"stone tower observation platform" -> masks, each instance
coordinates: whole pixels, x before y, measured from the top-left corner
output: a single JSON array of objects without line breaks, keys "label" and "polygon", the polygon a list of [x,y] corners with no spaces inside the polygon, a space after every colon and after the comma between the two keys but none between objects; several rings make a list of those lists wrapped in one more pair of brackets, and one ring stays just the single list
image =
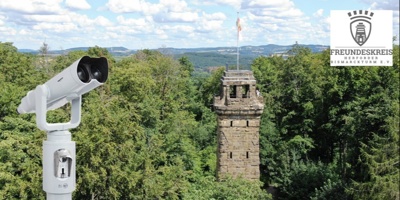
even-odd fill
[{"label": "stone tower observation platform", "polygon": [[220,180],[223,176],[242,177],[248,179],[259,179],[260,175],[259,164],[260,166],[259,151],[259,135],[260,119],[264,106],[262,97],[256,89],[256,81],[251,71],[245,70],[232,70],[224,72],[224,76],[221,79],[222,84],[219,96],[214,96],[214,109],[218,116],[218,128],[217,133],[218,137],[217,164],[217,175]]}]

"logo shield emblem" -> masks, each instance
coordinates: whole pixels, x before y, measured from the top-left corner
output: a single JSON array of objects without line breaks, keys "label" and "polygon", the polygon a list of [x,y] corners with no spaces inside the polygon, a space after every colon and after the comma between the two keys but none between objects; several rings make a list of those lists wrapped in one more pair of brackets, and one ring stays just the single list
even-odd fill
[{"label": "logo shield emblem", "polygon": [[356,43],[360,46],[364,45],[368,39],[371,33],[372,25],[370,21],[375,13],[367,11],[363,12],[362,10],[357,11],[353,11],[353,13],[349,12],[348,15],[351,21],[350,24],[350,31],[353,38]]},{"label": "logo shield emblem", "polygon": [[360,46],[364,45],[365,43],[368,39],[371,33],[372,25],[370,22],[364,19],[359,19],[352,21],[350,24],[350,30],[353,38],[356,43]]}]

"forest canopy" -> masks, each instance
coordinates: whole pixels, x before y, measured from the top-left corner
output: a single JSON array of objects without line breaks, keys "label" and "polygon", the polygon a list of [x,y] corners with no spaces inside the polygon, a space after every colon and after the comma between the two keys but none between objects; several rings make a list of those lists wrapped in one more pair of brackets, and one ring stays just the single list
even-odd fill
[{"label": "forest canopy", "polygon": [[[96,46],[84,51],[73,51],[63,55],[52,57],[19,53],[12,43],[0,43],[0,199],[44,199],[46,194],[42,189],[42,143],[47,134],[36,127],[35,114],[18,115],[16,109],[22,97],[30,90],[43,83],[82,56],[105,57],[109,60],[109,78],[104,85],[83,96],[81,125],[71,130],[72,140],[76,142],[77,167],[77,183],[73,199],[272,199],[272,195],[266,192],[272,189],[276,199],[399,199],[399,70],[399,46],[394,46],[393,61],[394,65],[390,67],[330,67],[329,50],[320,53],[312,53],[310,49],[294,45],[287,60],[281,57],[259,57],[253,60],[251,67],[265,103],[264,112],[261,119],[260,138],[261,181],[250,181],[239,179],[216,180],[216,153],[217,147],[216,116],[212,109],[212,98],[219,90],[223,67],[209,74],[196,70],[188,57],[174,58],[153,50],[143,50],[117,61],[106,49]],[[69,105],[48,113],[48,122],[61,122],[69,120]]]}]

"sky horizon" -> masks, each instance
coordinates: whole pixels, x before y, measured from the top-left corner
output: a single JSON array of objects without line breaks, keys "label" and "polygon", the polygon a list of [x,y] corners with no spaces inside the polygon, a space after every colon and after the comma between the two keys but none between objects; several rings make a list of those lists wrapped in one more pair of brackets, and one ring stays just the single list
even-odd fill
[{"label": "sky horizon", "polygon": [[121,46],[130,49],[154,49],[163,47],[180,48],[223,47],[237,45],[236,21],[239,13],[242,29],[240,36],[239,46],[257,46],[270,44],[289,45],[296,43],[303,44],[309,44],[330,45],[330,10],[393,10],[393,36],[397,35],[396,44],[399,44],[399,0],[392,0],[377,2],[373,0],[278,0],[191,0],[47,0],[0,0],[0,42],[11,42],[19,49],[39,49],[45,41],[53,51],[77,47],[114,47]]}]

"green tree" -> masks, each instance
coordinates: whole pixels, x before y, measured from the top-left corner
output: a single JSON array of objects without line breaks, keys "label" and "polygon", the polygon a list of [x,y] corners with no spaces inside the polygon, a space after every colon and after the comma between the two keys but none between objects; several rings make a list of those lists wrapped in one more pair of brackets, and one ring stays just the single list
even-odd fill
[{"label": "green tree", "polygon": [[258,181],[251,181],[240,179],[228,179],[221,182],[216,181],[215,177],[211,176],[204,177],[199,177],[196,182],[191,184],[187,192],[183,194],[183,199],[194,200],[222,199],[230,200],[241,199],[261,199],[265,200],[272,199],[272,196],[265,191],[261,189],[262,183]]},{"label": "green tree", "polygon": [[[378,83],[377,89],[380,95],[375,95],[379,102],[384,103],[383,109],[383,113],[378,112],[372,108],[369,108],[369,118],[376,118],[386,116],[381,126],[383,132],[373,132],[372,138],[366,142],[361,142],[359,161],[363,174],[362,178],[352,182],[352,187],[348,189],[348,192],[353,195],[355,199],[400,199],[399,189],[400,177],[399,167],[400,157],[399,153],[400,149],[399,144],[399,119],[400,112],[399,105],[400,97],[398,88],[400,84],[399,81],[399,46],[394,46],[393,67],[383,68],[379,68],[377,73],[381,78]],[[378,117],[375,113],[379,113]]]},{"label": "green tree", "polygon": [[137,122],[143,130],[140,145],[141,146],[135,148],[140,151],[140,158],[137,170],[141,170],[143,175],[138,181],[136,198],[170,198],[175,199],[185,190],[187,183],[187,176],[195,172],[200,170],[200,161],[194,146],[189,138],[189,136],[197,125],[194,119],[194,115],[187,111],[187,106],[188,98],[185,94],[187,85],[189,78],[187,71],[176,61],[162,55],[156,52],[145,50],[129,58],[124,59],[117,63],[112,75],[114,83],[110,90],[115,94],[121,94],[118,98],[124,108],[131,111],[126,117]]},{"label": "green tree", "polygon": [[310,199],[314,194],[316,189],[324,186],[324,183],[330,181],[337,182],[340,177],[336,174],[335,170],[331,168],[327,165],[320,162],[315,163],[313,162],[304,162],[300,160],[292,163],[290,167],[290,171],[287,175],[288,177],[282,184],[280,188],[280,194],[279,199],[291,199],[295,200],[300,199]]},{"label": "green tree", "polygon": [[180,58],[178,59],[180,60],[178,60],[180,64],[184,69],[184,70],[189,72],[189,74],[192,74],[194,70],[194,66],[190,61],[188,57],[184,56]]},{"label": "green tree", "polygon": [[42,132],[37,130],[36,124],[19,118],[5,117],[0,122],[0,192],[0,196],[4,199],[44,199],[44,193],[42,190],[42,175],[41,152],[41,142],[45,134]]},{"label": "green tree", "polygon": [[[262,178],[269,184],[276,185],[284,192],[283,196],[289,195],[293,177],[291,166],[295,163],[301,161],[307,165],[321,161],[331,169],[328,173],[337,173],[341,179],[326,181],[314,181],[320,184],[304,188],[309,196],[325,198],[334,191],[342,191],[338,198],[346,199],[350,193],[344,193],[346,187],[353,191],[351,187],[364,184],[365,188],[379,187],[371,178],[375,171],[383,167],[371,164],[371,157],[383,157],[384,153],[369,149],[381,149],[384,142],[393,141],[387,128],[390,120],[397,115],[393,105],[398,105],[399,99],[398,90],[399,86],[398,47],[394,47],[394,67],[330,67],[329,56],[329,49],[319,54],[313,54],[308,50],[296,45],[290,52],[290,56],[285,60],[278,57],[261,57],[254,60],[252,68],[265,101],[265,108],[262,118],[260,133],[260,145]],[[396,157],[392,156],[389,160],[396,162]],[[393,183],[397,179],[391,179],[387,184]]]},{"label": "green tree", "polygon": [[0,43],[0,84],[1,88],[0,103],[0,197],[4,199],[44,199],[44,193],[41,186],[41,142],[45,134],[37,129],[32,115],[19,116],[16,111],[22,97],[26,95],[27,91],[33,89],[45,76],[32,65],[34,58],[30,55],[18,53],[16,48],[10,43]]}]

